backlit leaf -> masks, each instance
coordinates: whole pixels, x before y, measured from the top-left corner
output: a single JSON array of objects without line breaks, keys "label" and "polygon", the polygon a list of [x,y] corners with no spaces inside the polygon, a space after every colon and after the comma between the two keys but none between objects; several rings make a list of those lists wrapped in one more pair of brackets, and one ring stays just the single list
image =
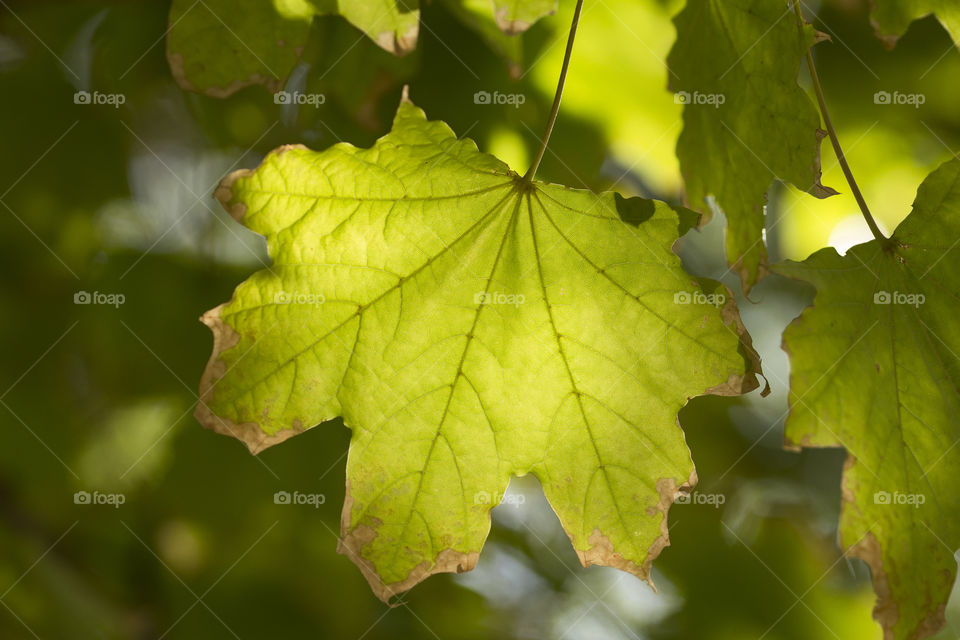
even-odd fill
[{"label": "backlit leaf", "polygon": [[670,88],[684,108],[684,127],[676,148],[690,203],[709,217],[714,204],[727,215],[727,259],[747,290],[768,272],[767,253],[763,237],[766,195],[773,179],[785,180],[820,198],[836,193],[820,184],[819,117],[816,108],[797,83],[798,69],[808,47],[814,43],[814,31],[806,25],[801,35],[791,6],[779,0],[690,0],[675,20],[678,38],[668,58]]},{"label": "backlit leaf", "polygon": [[815,301],[784,333],[784,346],[791,358],[791,409],[786,425],[786,438],[792,446],[844,446],[849,454],[843,477],[843,510],[840,527],[842,545],[870,565],[878,601],[875,616],[885,628],[887,639],[926,637],[944,624],[943,611],[957,572],[954,550],[960,546],[960,496],[958,489],[960,422],[960,327],[956,320],[960,290],[960,161],[952,160],[931,174],[919,188],[912,213],[897,227],[888,250],[875,240],[852,248],[844,257],[831,248],[820,250],[801,263],[788,262],[775,270],[811,283],[817,290]]},{"label": "backlit leaf", "polygon": [[907,29],[912,21],[934,13],[956,44],[960,47],[960,5],[950,0],[875,0],[872,4],[873,9],[871,19],[878,35],[889,47],[894,46],[897,40]]},{"label": "backlit leaf", "polygon": [[683,271],[671,247],[694,216],[658,202],[523,180],[520,176],[405,100],[398,110],[392,131],[367,150],[341,143],[319,153],[296,145],[272,152],[256,170],[234,172],[216,194],[236,219],[266,237],[273,265],[238,286],[232,299],[202,317],[215,333],[214,351],[202,380],[198,417],[207,427],[238,437],[255,453],[338,415],[352,431],[340,549],[355,561],[383,600],[438,572],[473,568],[490,527],[490,509],[500,501],[511,475],[535,474],[583,563],[615,566],[648,580],[651,563],[668,541],[665,513],[680,491],[696,484],[695,470],[675,415],[690,397],[705,393],[736,394],[755,387],[757,363],[734,306],[718,284],[702,287]]}]

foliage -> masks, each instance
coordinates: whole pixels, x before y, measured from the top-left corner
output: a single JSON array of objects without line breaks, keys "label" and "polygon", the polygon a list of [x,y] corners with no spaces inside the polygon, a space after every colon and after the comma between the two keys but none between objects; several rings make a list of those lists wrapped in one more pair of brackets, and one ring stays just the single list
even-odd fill
[{"label": "foliage", "polygon": [[709,215],[708,200],[725,213],[728,225],[727,252],[732,267],[742,278],[745,292],[770,271],[763,236],[766,193],[773,179],[783,179],[822,199],[837,192],[820,184],[819,141],[827,134],[819,128],[817,109],[797,83],[797,69],[808,47],[812,46],[816,37],[809,25],[798,31],[793,14],[780,2],[765,0],[691,0],[676,18],[677,38],[667,63],[672,71],[670,86],[684,105],[684,128],[676,148],[689,199]]},{"label": "foliage", "polygon": [[[812,283],[818,291],[814,303],[784,333],[784,347],[791,355],[791,411],[786,424],[786,439],[797,446],[844,446],[849,456],[843,474],[843,512],[840,531],[842,544],[870,565],[878,597],[877,618],[899,638],[937,630],[943,623],[943,609],[957,574],[953,550],[960,545],[956,514],[960,507],[954,488],[960,453],[953,445],[960,436],[955,418],[960,412],[960,392],[955,381],[960,379],[960,336],[954,315],[958,298],[958,254],[952,251],[960,232],[960,161],[952,160],[935,171],[920,186],[912,213],[902,222],[888,242],[872,241],[855,247],[842,257],[832,248],[823,249],[801,263],[786,263],[777,270]],[[924,530],[937,535],[917,535]]]},{"label": "foliage", "polygon": [[[829,1],[802,8],[812,26],[802,25],[785,1],[611,0],[585,2],[558,117],[535,177],[517,176],[540,151],[575,2],[395,2],[121,3],[8,3],[0,7],[0,129],[8,152],[0,156],[0,242],[6,267],[0,277],[5,445],[0,451],[0,634],[4,637],[350,637],[779,638],[921,638],[958,621],[954,585],[956,416],[955,151],[960,143],[958,27],[953,2]],[[473,572],[438,575],[383,605],[337,546],[394,585],[414,561],[423,576],[442,565],[415,531],[389,538],[384,524],[412,493],[381,498],[375,520],[357,512],[379,473],[424,460],[428,439],[380,439],[361,428],[397,404],[393,391],[425,408],[448,396],[457,413],[418,424],[405,414],[386,425],[460,437],[496,423],[497,449],[473,440],[465,453],[488,484],[464,501],[453,477],[425,474],[440,488],[416,506],[467,508],[467,527],[448,513],[432,514],[428,526],[460,539],[460,553],[482,551]],[[327,283],[379,296],[374,277],[341,274],[365,248],[369,264],[402,263],[409,278],[359,316],[340,351],[324,343],[333,368],[293,359],[314,381],[281,408],[277,383],[245,398],[238,381],[338,314]],[[303,211],[288,194],[268,203],[251,188],[279,167],[318,194],[329,184],[389,196],[430,186],[447,195],[484,180],[520,207],[492,213],[480,194],[422,210],[396,199],[404,226],[369,200],[336,234],[324,235],[322,223],[347,214],[319,207],[266,242],[252,231]],[[583,380],[636,426],[629,436],[600,410],[561,411],[553,431],[582,439],[586,423],[604,428],[601,450],[641,479],[600,466],[587,441],[562,448],[563,466],[530,462],[551,438],[529,417]],[[203,403],[195,392],[211,336],[195,319],[245,280],[221,316],[247,345],[263,330],[261,349],[217,349],[234,366],[205,377]],[[817,98],[803,58],[812,51],[835,131],[869,208],[860,209],[831,145],[823,146],[822,182],[842,192],[817,200]],[[228,418],[266,439],[302,426],[297,439],[252,456],[195,424],[194,407],[209,424]],[[750,343],[762,357],[772,393],[688,398],[755,363]],[[427,398],[391,367],[398,356],[429,346],[441,365],[425,377],[450,386]],[[645,507],[660,495],[655,481],[667,476],[677,485],[669,515],[632,505],[610,530],[604,476]],[[500,268],[492,294],[523,293],[523,305],[496,304],[450,256],[467,245],[470,261]],[[641,293],[668,324],[723,343],[718,362],[614,290],[613,280]],[[326,294],[320,306],[272,305],[262,313],[227,313],[282,284],[284,292]],[[300,279],[277,256],[329,251],[330,275]],[[453,371],[458,348],[469,366],[483,362],[484,410],[471,410],[465,377]],[[425,177],[420,186],[381,173],[386,162],[430,152],[438,156],[399,175]],[[621,570],[579,567],[581,560],[618,560],[656,582],[659,595]],[[460,327],[471,318],[490,336],[497,361]],[[385,348],[386,311],[396,311],[403,342]],[[539,371],[507,355],[541,356],[550,382],[528,383]],[[449,251],[439,245],[480,215],[480,228]],[[578,222],[556,249],[534,251],[555,229]],[[725,96],[718,109],[681,100],[696,91]],[[615,552],[591,549],[589,523],[608,535]],[[390,131],[404,84],[433,121],[407,103]],[[218,196],[246,214],[239,224],[210,197],[229,174]],[[724,307],[682,303],[697,294],[727,296]],[[665,522],[673,548],[650,565]],[[642,446],[643,437],[665,443],[670,465]],[[488,250],[499,239],[516,260],[501,265]],[[453,166],[440,148],[498,175]],[[386,148],[400,133],[438,137]],[[576,509],[555,497],[599,495]],[[584,257],[619,256],[597,272]],[[575,351],[590,337],[606,356]],[[550,194],[578,211],[536,203]],[[638,376],[612,382],[614,363]],[[351,498],[344,534],[339,535],[344,498]],[[271,312],[284,330],[267,332]],[[563,351],[574,365],[564,381]]]},{"label": "foliage", "polygon": [[[652,560],[668,542],[665,512],[681,490],[695,485],[693,465],[674,416],[689,397],[706,391],[733,395],[758,386],[751,365],[738,354],[740,322],[735,308],[717,286],[707,296],[681,268],[670,248],[684,229],[677,214],[664,204],[527,181],[405,101],[399,109],[391,132],[366,151],[341,143],[321,153],[290,146],[275,151],[253,172],[241,170],[225,180],[217,196],[238,220],[266,237],[273,263],[237,289],[231,302],[204,315],[218,343],[206,371],[198,417],[209,427],[242,440],[255,452],[341,414],[352,432],[340,546],[360,567],[383,600],[440,571],[466,571],[475,565],[490,524],[489,512],[505,493],[510,476],[536,475],[583,563],[616,566],[648,580]],[[675,304],[686,295],[693,304]]]}]

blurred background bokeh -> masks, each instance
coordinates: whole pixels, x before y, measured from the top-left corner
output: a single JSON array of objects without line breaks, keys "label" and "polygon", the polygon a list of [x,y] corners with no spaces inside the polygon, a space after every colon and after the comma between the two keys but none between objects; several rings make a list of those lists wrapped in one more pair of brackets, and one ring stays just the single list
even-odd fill
[{"label": "blurred background bokeh", "polygon": [[[781,451],[789,363],[779,347],[781,330],[813,298],[810,289],[771,276],[740,302],[773,391],[768,397],[695,398],[680,415],[698,470],[704,503],[677,505],[670,511],[671,546],[654,565],[657,593],[631,576],[606,568],[582,569],[534,478],[515,479],[510,503],[495,508],[492,533],[474,573],[433,577],[389,608],[376,599],[351,561],[335,553],[349,432],[338,419],[252,457],[239,442],[205,431],[192,417],[198,379],[211,349],[211,335],[196,319],[267,260],[262,240],[233,221],[210,197],[218,180],[232,168],[253,167],[270,148],[296,141],[318,149],[342,140],[364,147],[387,131],[404,83],[419,106],[523,172],[536,146],[554,90],[573,1],[506,46],[467,25],[448,2],[421,2],[423,24],[416,52],[397,60],[340,18],[316,18],[305,54],[287,87],[325,94],[323,105],[277,105],[264,87],[249,87],[224,100],[184,92],[174,82],[163,54],[169,2],[0,2],[0,425],[0,638],[432,638],[879,639],[868,572],[860,561],[844,559],[836,544],[842,450]],[[960,54],[934,18],[918,21],[891,52],[872,36],[866,0],[833,0],[809,6],[832,39],[815,47],[817,63],[839,135],[868,202],[886,232],[906,216],[922,177],[960,148]],[[683,197],[674,147],[681,128],[680,109],[667,89],[666,57],[675,35],[671,19],[682,3],[651,0],[586,0],[558,125],[538,176],[545,180],[679,202]],[[772,259],[801,259],[828,243],[844,249],[869,237],[831,150],[823,147],[824,183],[844,193],[823,202],[778,184],[770,193],[767,236]],[[739,289],[721,256],[723,222],[719,218],[679,243],[688,269]],[[874,104],[876,91],[923,94],[922,106]],[[523,94],[520,106],[474,104],[475,91]],[[124,95],[123,105],[74,104],[81,90]],[[277,491],[324,495],[318,505],[275,504]],[[79,292],[122,295],[122,304],[74,304]],[[123,504],[76,504],[75,493],[122,496]],[[944,638],[959,637],[960,613],[951,601]]]}]

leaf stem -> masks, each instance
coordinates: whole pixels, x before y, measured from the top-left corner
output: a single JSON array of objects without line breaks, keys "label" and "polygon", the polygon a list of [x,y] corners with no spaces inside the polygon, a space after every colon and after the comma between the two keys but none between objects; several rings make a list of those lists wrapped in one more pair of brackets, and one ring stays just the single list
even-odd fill
[{"label": "leaf stem", "polygon": [[[844,154],[834,127],[830,118],[821,84],[815,66],[811,46],[806,49],[806,58],[813,86],[818,102],[821,114],[838,161],[842,169],[848,184],[866,222],[875,238],[883,245],[891,244],[889,238],[883,235],[871,213],[854,177]],[[803,32],[804,21],[800,6],[800,0],[794,0],[793,4],[798,20],[798,29]]]},{"label": "leaf stem", "polygon": [[554,99],[544,134],[539,146],[535,159],[523,178],[524,182],[531,183],[543,158],[558,115],[564,86],[583,3],[583,0],[578,0],[575,9],[568,38],[560,75]]}]

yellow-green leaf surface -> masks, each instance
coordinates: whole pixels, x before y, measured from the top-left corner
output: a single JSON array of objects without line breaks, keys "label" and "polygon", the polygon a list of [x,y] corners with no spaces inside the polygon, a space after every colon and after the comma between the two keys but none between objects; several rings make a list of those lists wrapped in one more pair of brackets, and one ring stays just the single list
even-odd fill
[{"label": "yellow-green leaf surface", "polygon": [[412,51],[416,46],[419,30],[419,0],[321,0],[320,6],[327,5],[325,13],[339,13],[371,38],[383,49],[398,56]]},{"label": "yellow-green leaf surface", "polygon": [[490,509],[500,501],[511,475],[535,474],[583,563],[615,566],[647,579],[653,559],[668,542],[665,513],[677,495],[697,482],[694,467],[675,415],[690,397],[704,393],[735,394],[756,387],[755,361],[735,308],[716,284],[703,291],[683,270],[671,247],[694,216],[661,203],[523,180],[507,166],[403,100],[390,132],[368,150],[341,143],[319,153],[297,145],[276,150],[255,170],[231,173],[216,194],[236,219],[266,237],[273,264],[239,286],[230,301],[203,315],[216,343],[202,382],[197,416],[208,428],[240,438],[255,452],[339,415],[352,431],[340,549],[358,564],[378,596],[386,600],[434,573],[472,569],[490,528]]},{"label": "yellow-green leaf surface", "polygon": [[955,42],[960,47],[960,4],[953,0],[874,0],[872,4],[873,8],[871,19],[878,35],[887,45],[892,47],[900,36],[906,31],[912,21],[934,13]]},{"label": "yellow-green leaf surface", "polygon": [[493,0],[495,18],[499,26],[505,33],[516,34],[525,31],[535,22],[545,16],[553,14],[557,8],[557,0]]},{"label": "yellow-green leaf surface", "polygon": [[690,0],[676,18],[677,40],[668,58],[670,88],[684,106],[684,128],[678,140],[677,152],[690,203],[709,216],[711,203],[723,210],[728,223],[726,245],[728,260],[747,290],[768,272],[767,253],[763,238],[766,193],[775,178],[787,181],[820,198],[836,193],[820,184],[819,117],[814,105],[797,83],[798,68],[814,38],[813,29],[806,25],[801,33],[789,4],[780,0]]},{"label": "yellow-green leaf surface", "polygon": [[250,3],[240,7],[228,0],[173,0],[170,11],[167,45],[167,56],[173,74],[182,88],[223,98],[246,86],[262,84],[272,91],[279,90],[297,62],[309,35],[311,22],[315,15],[340,14],[386,50],[398,55],[411,51],[416,45],[419,26],[419,13],[416,0],[407,3],[396,0],[283,0]]},{"label": "yellow-green leaf surface", "polygon": [[960,291],[960,161],[952,160],[931,174],[919,188],[912,213],[897,227],[888,250],[875,240],[852,248],[844,257],[831,248],[820,250],[805,261],[776,267],[777,271],[809,282],[816,287],[816,300],[784,333],[784,347],[791,359],[791,409],[786,425],[787,443],[796,446],[844,446],[849,454],[843,477],[843,508],[840,529],[841,544],[870,565],[878,601],[875,615],[884,627],[886,639],[924,638],[944,624],[943,611],[957,572],[954,550],[960,547],[960,386],[960,325],[957,321]]}]

